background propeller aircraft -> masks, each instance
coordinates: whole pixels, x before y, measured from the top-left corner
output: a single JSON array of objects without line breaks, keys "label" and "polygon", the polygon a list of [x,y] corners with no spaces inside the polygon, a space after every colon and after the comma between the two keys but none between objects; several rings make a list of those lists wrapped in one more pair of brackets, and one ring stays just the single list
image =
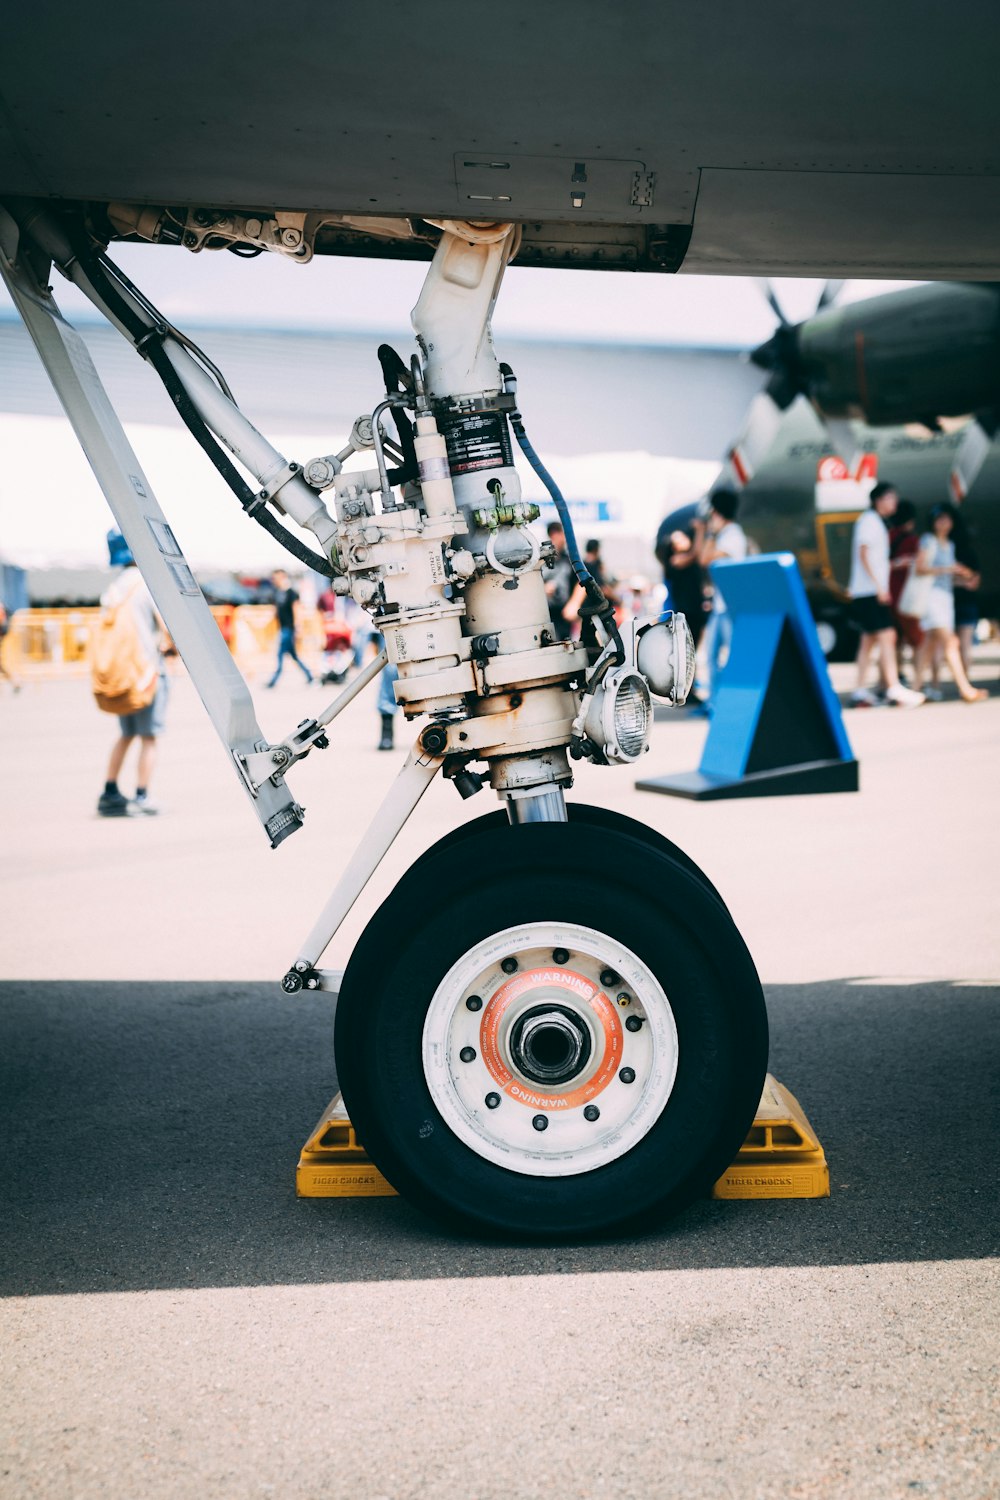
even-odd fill
[{"label": "background propeller aircraft", "polygon": [[826,647],[842,655],[855,641],[844,608],[853,520],[875,478],[888,479],[926,515],[933,505],[949,499],[958,504],[975,539],[984,578],[980,594],[983,617],[1000,614],[1000,456],[993,446],[1000,389],[1000,285],[993,283],[942,283],[911,288],[835,307],[842,282],[827,282],[813,317],[793,325],[787,320],[769,284],[762,288],[780,323],[772,338],[752,352],[750,360],[768,376],[763,389],[755,395],[717,483],[743,490],[741,518],[762,550],[790,548],[797,553]]}]

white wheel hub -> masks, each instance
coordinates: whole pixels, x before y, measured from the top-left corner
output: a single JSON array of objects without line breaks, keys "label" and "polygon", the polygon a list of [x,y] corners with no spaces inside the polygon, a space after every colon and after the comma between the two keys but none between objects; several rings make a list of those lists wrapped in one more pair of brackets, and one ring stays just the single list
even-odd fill
[{"label": "white wheel hub", "polygon": [[678,1059],[677,1031],[667,996],[649,968],[626,947],[594,929],[561,922],[540,922],[506,929],[473,946],[444,976],[430,1003],[423,1030],[423,1067],[434,1105],[455,1135],[484,1159],[528,1176],[566,1176],[591,1171],[623,1155],[643,1138],[661,1114],[673,1089]]}]

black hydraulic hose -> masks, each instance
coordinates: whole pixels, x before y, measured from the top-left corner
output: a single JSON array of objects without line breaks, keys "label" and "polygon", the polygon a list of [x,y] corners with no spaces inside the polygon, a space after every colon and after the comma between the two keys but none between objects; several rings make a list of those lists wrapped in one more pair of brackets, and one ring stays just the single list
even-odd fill
[{"label": "black hydraulic hose", "polygon": [[279,522],[245,481],[220,444],[202,419],[170,361],[163,344],[166,330],[163,326],[149,327],[120,294],[101,264],[101,258],[86,248],[75,248],[79,262],[89,279],[133,339],[137,350],[154,368],[185,425],[241,503],[243,509],[293,556],[321,575],[331,578],[338,576],[331,562],[321,554],[312,550]]},{"label": "black hydraulic hose", "polygon": [[312,550],[281,524],[245,481],[202,419],[170,361],[160,339],[151,339],[143,352],[159,376],[185,425],[239,500],[244,510],[292,555],[316,572],[331,579],[338,575],[331,562],[321,554]]},{"label": "black hydraulic hose", "polygon": [[610,639],[614,641],[616,650],[616,665],[622,665],[626,659],[623,645],[614,616],[614,608],[587,567],[580,552],[569,508],[557,484],[541,460],[526,434],[522,416],[516,404],[517,381],[510,366],[503,363],[500,368],[504,384],[504,391],[514,397],[515,404],[509,413],[510,424],[521,451],[551,497],[565,534],[568,554],[578,583],[583,587]]},{"label": "black hydraulic hose", "polygon": [[[388,470],[387,475],[390,485],[401,485],[417,479],[419,470],[416,454],[413,426],[410,420],[397,406],[392,413],[399,440],[399,446],[403,456],[403,463],[398,469]],[[391,345],[383,344],[378,347],[377,356],[382,370],[387,396],[393,396],[399,391],[409,391],[412,387],[411,372],[398,353]]]}]

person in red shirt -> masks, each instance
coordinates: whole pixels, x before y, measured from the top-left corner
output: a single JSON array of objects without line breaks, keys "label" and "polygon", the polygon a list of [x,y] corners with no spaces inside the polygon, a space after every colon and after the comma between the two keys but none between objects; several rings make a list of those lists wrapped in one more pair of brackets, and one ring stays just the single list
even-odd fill
[{"label": "person in red shirt", "polygon": [[916,507],[910,502],[902,499],[897,506],[890,532],[890,565],[889,588],[891,607],[897,630],[897,659],[901,662],[903,647],[909,645],[915,663],[917,651],[923,640],[923,631],[918,617],[901,613],[899,606],[902,593],[914,567],[920,548],[920,541],[916,527]]}]

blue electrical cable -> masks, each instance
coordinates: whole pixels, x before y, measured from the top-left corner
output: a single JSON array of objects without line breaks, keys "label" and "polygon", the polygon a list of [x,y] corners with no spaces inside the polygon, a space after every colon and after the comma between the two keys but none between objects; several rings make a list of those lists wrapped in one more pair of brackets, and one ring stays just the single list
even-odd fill
[{"label": "blue electrical cable", "polygon": [[514,398],[515,404],[509,413],[509,420],[520,449],[552,499],[565,534],[568,554],[577,580],[597,607],[596,611],[611,639],[615,642],[618,665],[625,661],[625,652],[615,620],[613,607],[588,569],[580,552],[569,508],[557,484],[541,460],[526,434],[522,416],[516,404],[517,381],[510,366],[502,363],[500,367],[505,392]]}]

